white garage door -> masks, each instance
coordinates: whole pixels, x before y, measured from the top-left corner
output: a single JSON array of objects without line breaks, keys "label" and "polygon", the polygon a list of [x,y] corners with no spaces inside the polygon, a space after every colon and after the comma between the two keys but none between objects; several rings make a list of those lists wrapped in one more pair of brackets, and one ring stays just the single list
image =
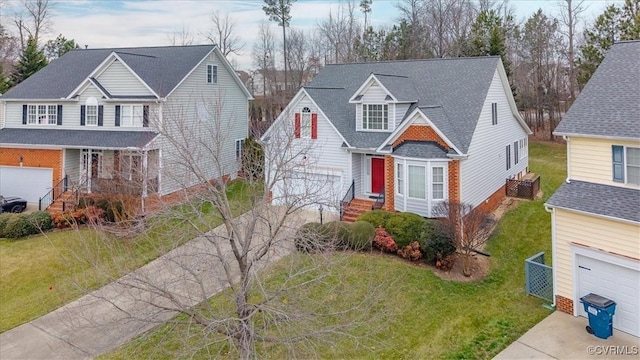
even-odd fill
[{"label": "white garage door", "polygon": [[[582,297],[590,293],[594,293],[613,300],[617,303],[613,324],[614,328],[636,336],[640,336],[640,271],[616,265],[578,254],[577,261],[578,265],[577,270],[578,297]],[[583,304],[578,301],[580,316],[587,317]]]},{"label": "white garage door", "polygon": [[342,177],[339,173],[333,172],[320,173],[314,172],[292,172],[276,184],[274,188],[273,195],[274,203],[279,204],[285,204],[297,206],[302,206],[309,209],[317,209],[321,204],[326,211],[338,211],[340,199],[345,195],[342,192]]},{"label": "white garage door", "polygon": [[38,202],[39,198],[45,195],[52,188],[53,169],[49,168],[34,168],[22,167],[0,166],[0,194],[4,196],[18,196],[23,198],[30,202]]}]

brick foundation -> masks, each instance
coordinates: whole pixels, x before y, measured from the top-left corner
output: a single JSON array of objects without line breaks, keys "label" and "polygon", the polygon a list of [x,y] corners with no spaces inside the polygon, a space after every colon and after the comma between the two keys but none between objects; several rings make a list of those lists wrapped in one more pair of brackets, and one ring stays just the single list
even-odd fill
[{"label": "brick foundation", "polygon": [[[53,168],[53,178],[52,187],[56,185],[62,178],[62,167],[63,159],[62,150],[34,149],[0,148],[0,165],[9,166],[17,166],[41,168]],[[22,159],[22,164],[20,164],[20,159]]]},{"label": "brick foundation", "polygon": [[559,295],[556,295],[556,306],[557,310],[573,315],[574,307],[573,300],[563,297]]},{"label": "brick foundation", "polygon": [[506,195],[506,185],[501,187],[488,198],[476,208],[480,209],[485,212],[491,212],[497,208],[502,202]]}]

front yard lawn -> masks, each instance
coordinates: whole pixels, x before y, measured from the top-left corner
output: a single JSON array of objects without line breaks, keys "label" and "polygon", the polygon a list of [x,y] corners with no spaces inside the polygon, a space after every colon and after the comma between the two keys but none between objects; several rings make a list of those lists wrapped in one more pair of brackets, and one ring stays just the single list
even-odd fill
[{"label": "front yard lawn", "polygon": [[[337,295],[343,302],[361,295],[360,284],[395,279],[393,284],[384,295],[379,314],[371,314],[374,320],[373,328],[381,327],[386,329],[371,342],[360,343],[345,337],[329,346],[322,346],[316,355],[320,358],[397,358],[420,359],[431,358],[460,359],[490,359],[551,312],[542,306],[544,301],[524,294],[524,259],[543,250],[550,260],[551,241],[550,216],[545,210],[543,204],[565,178],[565,149],[563,145],[544,143],[529,143],[530,170],[541,175],[543,198],[535,201],[524,201],[515,209],[504,216],[485,249],[491,254],[491,267],[489,275],[482,281],[474,283],[459,283],[440,279],[428,269],[409,264],[395,257],[353,253],[338,253],[334,256],[349,256],[348,261],[343,261],[345,268],[334,270],[346,274],[353,274],[343,286],[344,292],[340,294],[317,293],[318,299],[331,298],[334,302]],[[169,351],[184,345],[171,324],[166,324],[138,337],[126,345],[102,357],[107,359],[152,358],[172,358]],[[261,357],[283,358],[287,355],[282,347],[272,345],[266,348],[258,346]],[[193,355],[197,358],[218,353],[218,349],[205,349]],[[392,318],[384,316],[384,308],[392,308],[397,311]],[[196,344],[199,339],[189,338],[189,344]],[[375,271],[362,272],[357,269],[371,268]],[[211,302],[221,301],[221,297],[214,297]],[[274,278],[279,276],[275,266]]]},{"label": "front yard lawn", "polygon": [[[80,230],[56,231],[42,235],[19,239],[0,239],[0,333],[47,313],[82,296],[89,289],[95,289],[147,263],[175,247],[180,245],[198,235],[197,231],[185,221],[164,215],[149,219],[150,226],[147,232],[132,239],[124,240],[106,236],[101,236],[94,230],[86,228]],[[210,206],[201,207],[202,213],[190,215],[190,220],[206,229],[215,227],[220,223],[220,219]],[[248,209],[245,194],[245,185],[240,182],[233,182],[229,187],[230,198],[238,204],[235,208],[238,214]],[[182,206],[175,209],[189,215],[190,207]]]}]

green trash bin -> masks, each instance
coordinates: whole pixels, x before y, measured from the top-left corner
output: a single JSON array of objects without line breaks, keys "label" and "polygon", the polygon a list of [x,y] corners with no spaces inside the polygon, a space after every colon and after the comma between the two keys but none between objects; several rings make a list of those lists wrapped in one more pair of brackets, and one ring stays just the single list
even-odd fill
[{"label": "green trash bin", "polygon": [[613,328],[612,324],[615,311],[616,303],[612,300],[596,294],[590,293],[580,299],[584,306],[584,310],[588,313],[589,324],[586,328],[587,332],[594,335],[599,338],[606,339],[611,336],[613,332]]}]

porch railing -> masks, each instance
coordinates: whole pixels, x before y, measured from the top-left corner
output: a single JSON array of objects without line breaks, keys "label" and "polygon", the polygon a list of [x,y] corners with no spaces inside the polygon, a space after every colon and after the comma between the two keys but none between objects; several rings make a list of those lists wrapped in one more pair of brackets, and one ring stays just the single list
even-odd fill
[{"label": "porch railing", "polygon": [[59,197],[68,190],[68,177],[65,175],[53,188],[42,197],[39,198],[39,210],[41,211],[47,208]]},{"label": "porch railing", "polygon": [[383,187],[381,192],[380,193],[376,198],[376,200],[374,204],[372,206],[372,210],[380,209],[383,207],[385,200],[385,188]]},{"label": "porch railing", "polygon": [[344,216],[344,212],[346,208],[351,202],[355,197],[355,180],[352,180],[352,183],[340,203],[340,220],[343,220]]}]

